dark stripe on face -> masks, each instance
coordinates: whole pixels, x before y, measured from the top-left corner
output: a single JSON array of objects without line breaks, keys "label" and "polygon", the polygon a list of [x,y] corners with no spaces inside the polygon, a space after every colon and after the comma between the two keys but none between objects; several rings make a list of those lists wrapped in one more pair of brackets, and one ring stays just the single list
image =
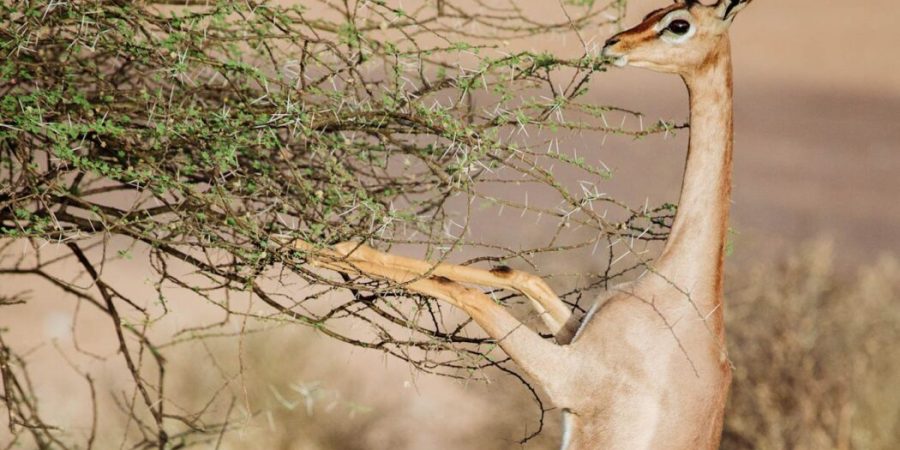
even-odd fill
[{"label": "dark stripe on face", "polygon": [[634,32],[641,32],[653,27],[657,22],[659,20],[650,20],[653,19],[660,19],[669,13],[678,10],[688,8],[683,4],[679,4],[675,4],[665,8],[655,10],[650,13],[643,19],[642,23],[623,33]]},{"label": "dark stripe on face", "polygon": [[642,22],[647,20],[656,14],[663,10],[663,8],[661,8],[652,11],[643,17]]},{"label": "dark stripe on face", "polygon": [[741,3],[742,3],[742,0],[731,0],[723,16],[723,18],[727,18],[733,9]]}]

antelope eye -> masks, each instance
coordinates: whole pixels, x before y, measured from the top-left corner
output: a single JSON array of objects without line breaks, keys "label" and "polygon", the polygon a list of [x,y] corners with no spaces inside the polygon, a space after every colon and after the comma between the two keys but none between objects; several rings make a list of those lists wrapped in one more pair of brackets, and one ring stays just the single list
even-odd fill
[{"label": "antelope eye", "polygon": [[691,25],[688,21],[679,19],[673,21],[668,25],[667,30],[677,35],[683,35],[687,33],[690,29]]}]

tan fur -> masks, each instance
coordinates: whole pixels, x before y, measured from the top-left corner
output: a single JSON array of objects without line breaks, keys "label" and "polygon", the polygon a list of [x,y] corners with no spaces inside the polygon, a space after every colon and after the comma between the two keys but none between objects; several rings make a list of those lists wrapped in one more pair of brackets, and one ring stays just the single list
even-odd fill
[{"label": "tan fur", "polygon": [[[664,250],[647,275],[634,282],[613,289],[579,327],[564,304],[540,278],[504,267],[488,270],[422,261],[382,253],[360,244],[348,243],[321,250],[302,241],[294,246],[308,253],[311,262],[328,269],[396,282],[407,289],[451,303],[469,314],[547,394],[555,405],[566,412],[565,450],[612,449],[634,450],[647,449],[687,450],[718,449],[731,373],[725,349],[722,299],[724,250],[730,199],[732,152],[732,74],[728,28],[736,13],[748,3],[723,0],[713,6],[676,4],[650,14],[641,24],[616,36],[603,51],[610,58],[627,58],[630,65],[681,75],[690,93],[691,133],[679,208]],[[480,290],[464,287],[463,283],[518,291],[530,299],[560,344],[543,340]],[[691,38],[677,44],[661,39],[658,24],[670,14],[689,18],[696,30]]]}]

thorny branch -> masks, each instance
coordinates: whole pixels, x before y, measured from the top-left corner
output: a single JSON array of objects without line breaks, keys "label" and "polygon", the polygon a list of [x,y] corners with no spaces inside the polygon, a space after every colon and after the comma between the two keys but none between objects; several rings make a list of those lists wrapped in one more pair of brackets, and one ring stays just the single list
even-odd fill
[{"label": "thorny branch", "polygon": [[[671,133],[686,126],[664,121],[645,127],[640,113],[587,99],[589,81],[608,67],[596,48],[580,35],[583,30],[619,24],[625,1],[571,1],[558,21],[535,18],[520,6],[477,0],[405,2],[319,0],[291,6],[276,2],[183,0],[147,1],[0,1],[0,276],[36,276],[107,315],[139,400],[123,406],[143,436],[137,446],[164,448],[176,438],[181,445],[222,439],[234,402],[229,400],[225,422],[177,411],[165,394],[165,351],[184,342],[229,335],[233,319],[308,325],[334,339],[394,356],[427,373],[471,379],[492,366],[516,376],[507,357],[494,355],[495,344],[439,303],[389,284],[310,269],[306,254],[280,245],[297,239],[323,246],[354,240],[385,251],[415,252],[435,263],[451,258],[464,265],[482,263],[536,267],[535,259],[563,252],[604,252],[608,265],[595,274],[582,274],[559,296],[575,311],[587,306],[581,301],[614,279],[644,269],[645,256],[618,262],[638,250],[638,244],[664,240],[675,211],[673,205],[633,208],[606,195],[600,186],[613,174],[604,164],[565,150],[562,138],[588,133],[634,137]],[[4,395],[10,425],[25,428],[39,446],[65,446],[39,418],[21,360],[2,344]],[[473,216],[490,214],[556,222],[550,239],[502,245],[472,237]],[[167,299],[175,289],[189,292],[226,314],[220,322],[183,329],[165,343],[148,332],[174,307]],[[104,268],[137,255],[147,255],[157,301],[146,300],[103,276]],[[565,58],[542,52],[506,51],[504,41],[574,31],[584,46],[581,57]],[[58,269],[73,257],[90,279],[88,287],[63,279]],[[489,292],[504,305],[523,303],[517,294]],[[0,307],[10,308],[27,300],[26,296],[0,297]],[[44,250],[46,243],[66,243],[69,255]],[[232,299],[236,292],[252,294],[253,309]],[[28,256],[10,249],[13,242],[31,245]],[[640,127],[615,126],[619,118],[629,118]]]}]

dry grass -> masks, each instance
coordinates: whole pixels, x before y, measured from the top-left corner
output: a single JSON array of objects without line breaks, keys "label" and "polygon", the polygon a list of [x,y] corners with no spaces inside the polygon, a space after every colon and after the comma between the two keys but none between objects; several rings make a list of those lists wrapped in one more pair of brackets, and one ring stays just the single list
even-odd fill
[{"label": "dry grass", "polygon": [[[837,273],[833,266],[835,256],[830,245],[819,242],[780,260],[730,273],[727,297],[730,354],[736,368],[722,449],[892,450],[900,440],[900,307],[900,262],[887,257],[854,273]],[[209,409],[216,421],[228,415],[230,428],[221,438],[214,435],[199,447],[231,449],[258,448],[309,450],[498,449],[523,448],[516,442],[537,427],[537,412],[526,392],[510,378],[494,374],[495,384],[465,384],[415,376],[404,364],[322,338],[303,328],[288,326],[266,332],[250,334],[240,339],[202,341],[170,358],[168,394],[187,410],[194,410],[221,389],[219,398]],[[55,384],[65,384],[60,371],[56,376],[35,373],[35,391],[45,411],[55,412],[62,400],[51,395]],[[131,429],[127,442],[137,437],[132,425],[107,419],[102,425],[96,448],[119,448],[125,428]],[[556,448],[559,438],[557,413],[549,412],[546,432],[523,447],[534,449]],[[53,423],[72,430],[78,426],[59,415]],[[115,417],[116,409],[107,401],[100,411]],[[64,440],[80,440],[77,431],[59,436]],[[99,391],[120,392],[113,382]],[[0,445],[6,441],[0,429]]]},{"label": "dry grass", "polygon": [[730,352],[736,368],[733,388],[726,418],[724,449],[794,450],[859,449],[894,449],[900,440],[900,348],[896,345],[900,336],[900,267],[895,259],[885,258],[848,276],[836,275],[833,266],[835,256],[829,243],[817,243],[778,264],[760,267],[744,276],[731,276],[739,287],[729,295],[728,323]]},{"label": "dry grass", "polygon": [[[244,362],[250,368],[242,386],[247,389],[247,398],[239,397],[237,409],[244,409],[244,402],[258,414],[241,423],[242,413],[233,414],[234,430],[224,436],[222,448],[235,450],[253,448],[308,450],[437,449],[443,450],[472,449],[498,450],[518,447],[516,441],[535,426],[536,411],[522,391],[511,383],[498,383],[487,386],[477,383],[468,386],[434,379],[417,379],[401,364],[384,362],[379,356],[370,354],[347,355],[348,345],[323,351],[307,333],[298,341],[296,331],[285,330],[256,338]],[[555,440],[555,436],[542,436],[538,448],[544,448]],[[506,415],[496,414],[506,410]]]},{"label": "dry grass", "polygon": [[[727,415],[723,450],[800,450],[862,450],[893,449],[900,440],[900,349],[896,344],[900,335],[900,263],[887,257],[850,275],[835,273],[833,248],[828,242],[816,242],[777,262],[758,265],[755,269],[731,274],[727,313],[731,354],[735,367],[735,378]],[[422,441],[410,436],[419,433],[441,433],[440,424],[426,423],[411,424],[410,406],[390,396],[377,396],[361,415],[349,416],[347,406],[333,400],[316,415],[308,415],[301,408],[289,412],[277,404],[270,420],[274,431],[291,423],[301,424],[276,433],[254,433],[252,441],[262,436],[275,448],[312,449],[421,449]],[[470,416],[468,424],[447,429],[441,448],[517,448],[514,439],[523,435],[526,423],[534,423],[534,410],[527,407],[522,391],[492,386],[480,392],[490,400],[476,399],[478,390],[466,392],[475,404],[462,414]],[[371,387],[380,381],[361,381],[370,388],[359,387],[361,376],[384,380],[384,374],[344,374],[322,398],[337,395],[349,399],[374,398]],[[555,426],[548,433],[525,448],[554,448],[557,439]],[[259,379],[274,384],[293,371],[288,366],[271,369]],[[267,343],[268,354],[257,354],[259,366],[276,353],[291,350]],[[513,417],[497,415],[502,410],[515,411]],[[451,404],[445,397],[434,403]],[[447,417],[462,413],[454,410]]]}]

